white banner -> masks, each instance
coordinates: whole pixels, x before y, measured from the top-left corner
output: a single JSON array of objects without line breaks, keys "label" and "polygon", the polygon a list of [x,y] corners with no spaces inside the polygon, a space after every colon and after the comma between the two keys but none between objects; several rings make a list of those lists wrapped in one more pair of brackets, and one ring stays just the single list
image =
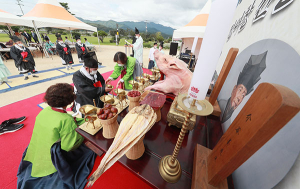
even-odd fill
[{"label": "white banner", "polygon": [[188,94],[193,98],[199,100],[204,100],[210,84],[213,75],[216,67],[224,44],[227,38],[235,11],[237,0],[217,0],[212,3],[212,6],[207,25],[198,59],[196,67],[193,76]]}]

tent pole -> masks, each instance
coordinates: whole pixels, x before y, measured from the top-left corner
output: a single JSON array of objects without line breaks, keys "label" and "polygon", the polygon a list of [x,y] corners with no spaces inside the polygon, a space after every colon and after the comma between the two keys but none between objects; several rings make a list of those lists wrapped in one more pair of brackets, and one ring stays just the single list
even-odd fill
[{"label": "tent pole", "polygon": [[71,31],[71,30],[69,26],[69,31],[71,35],[72,41],[73,44],[74,42],[73,37]]},{"label": "tent pole", "polygon": [[99,52],[100,50],[100,42],[98,34],[98,30],[95,32],[97,32],[97,36],[99,47]]},{"label": "tent pole", "polygon": [[184,38],[182,38],[181,46],[180,49],[180,53],[179,54],[183,53],[182,52],[183,47],[184,43]]},{"label": "tent pole", "polygon": [[40,34],[37,28],[34,20],[32,20],[34,28],[35,31],[38,38],[38,40],[40,44],[43,49],[45,56],[45,57],[49,58],[49,55],[43,44],[43,42],[40,36]]},{"label": "tent pole", "polygon": [[12,30],[11,26],[10,26],[7,24],[6,24],[8,28],[11,35],[12,37],[14,34],[14,32]]}]

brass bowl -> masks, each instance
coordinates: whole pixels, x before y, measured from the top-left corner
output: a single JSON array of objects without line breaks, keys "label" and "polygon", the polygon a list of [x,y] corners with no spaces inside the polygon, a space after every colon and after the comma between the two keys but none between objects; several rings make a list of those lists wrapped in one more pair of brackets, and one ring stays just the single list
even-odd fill
[{"label": "brass bowl", "polygon": [[138,76],[137,75],[136,80],[140,81],[143,77]]},{"label": "brass bowl", "polygon": [[133,84],[133,80],[132,80],[128,82],[130,83],[128,84],[131,84],[133,88],[133,90],[138,90],[141,85],[142,87],[142,83],[138,82],[135,81]]},{"label": "brass bowl", "polygon": [[126,95],[124,94],[118,94],[117,98],[121,101],[125,100],[126,99]]},{"label": "brass bowl", "polygon": [[108,104],[110,104],[114,106],[118,104],[119,102],[119,100],[110,96],[111,95],[104,95],[100,97],[100,100],[105,103]]},{"label": "brass bowl", "polygon": [[115,87],[111,85],[106,85],[107,88],[112,89]]},{"label": "brass bowl", "polygon": [[97,108],[95,106],[91,105],[84,105],[83,107],[82,105],[79,109],[80,112],[85,115],[92,115],[97,113]]},{"label": "brass bowl", "polygon": [[115,89],[114,92],[119,95],[120,94],[126,95],[126,91],[123,89]]},{"label": "brass bowl", "polygon": [[150,77],[150,75],[146,73],[143,73],[144,78],[145,78],[149,79]]}]

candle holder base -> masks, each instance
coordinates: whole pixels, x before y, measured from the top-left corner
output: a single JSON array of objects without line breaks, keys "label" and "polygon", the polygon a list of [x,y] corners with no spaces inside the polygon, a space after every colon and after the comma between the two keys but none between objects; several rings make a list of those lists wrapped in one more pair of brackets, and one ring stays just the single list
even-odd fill
[{"label": "candle holder base", "polygon": [[181,177],[182,172],[180,164],[178,160],[176,159],[172,164],[171,158],[172,160],[172,156],[171,155],[167,155],[162,158],[159,163],[159,170],[160,174],[165,181],[169,183],[174,183],[178,182],[178,181]]}]

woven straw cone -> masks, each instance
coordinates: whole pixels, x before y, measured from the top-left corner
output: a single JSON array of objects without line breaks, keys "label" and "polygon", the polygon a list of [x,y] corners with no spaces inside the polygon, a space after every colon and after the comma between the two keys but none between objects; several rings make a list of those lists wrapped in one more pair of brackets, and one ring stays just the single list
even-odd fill
[{"label": "woven straw cone", "polygon": [[157,118],[156,122],[159,122],[161,119],[161,108],[157,108],[159,109],[154,109],[155,112],[157,116]]},{"label": "woven straw cone", "polygon": [[134,146],[130,148],[126,154],[126,156],[128,159],[135,160],[141,157],[144,153],[145,149],[144,145],[143,140],[145,136],[145,134]]},{"label": "woven straw cone", "polygon": [[129,111],[133,109],[134,107],[139,106],[139,102],[141,95],[137,97],[132,97],[128,96],[129,101],[130,99],[129,107]]},{"label": "woven straw cone", "polygon": [[[145,135],[135,144],[126,152],[126,156],[128,159],[135,160],[139,158],[144,154],[145,150],[143,139],[145,138]],[[149,122],[149,127],[147,132],[151,129],[156,122],[157,116],[155,113],[154,116],[150,123]]]},{"label": "woven straw cone", "polygon": [[106,120],[99,119],[103,127],[103,137],[107,139],[111,139],[114,138],[118,130],[119,126],[118,122],[117,121],[118,114],[113,117],[113,118]]}]

